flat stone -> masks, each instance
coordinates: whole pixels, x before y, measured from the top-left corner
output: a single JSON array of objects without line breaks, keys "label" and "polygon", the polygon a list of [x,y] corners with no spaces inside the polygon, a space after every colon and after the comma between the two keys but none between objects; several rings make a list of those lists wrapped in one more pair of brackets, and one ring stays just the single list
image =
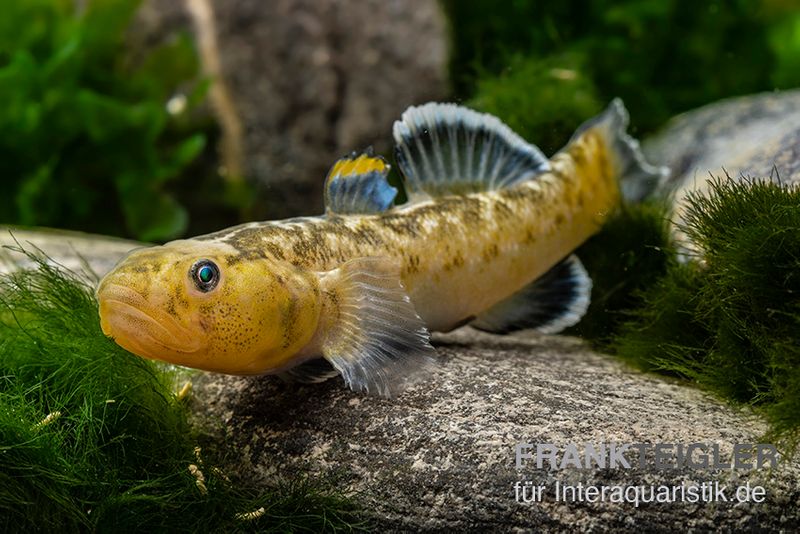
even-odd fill
[{"label": "flat stone", "polygon": [[[748,411],[737,411],[702,392],[670,380],[635,372],[608,356],[598,355],[577,339],[557,336],[492,336],[467,329],[435,338],[441,364],[437,372],[393,400],[351,393],[339,378],[317,385],[287,384],[273,377],[234,377],[203,373],[195,378],[194,410],[202,420],[221,422],[240,463],[232,468],[250,480],[268,482],[280,476],[317,475],[336,477],[344,489],[354,493],[382,531],[478,530],[501,531],[540,529],[608,530],[626,528],[663,531],[755,528],[792,530],[800,528],[798,462],[785,460],[774,470],[749,471],[680,469],[663,471],[654,468],[559,470],[515,467],[515,446],[520,443],[542,444],[629,443],[717,444],[729,453],[734,443],[758,443],[766,430],[764,423]],[[719,482],[732,490],[745,483],[764,485],[767,499],[761,503],[659,503],[655,504],[558,502],[553,498],[556,484],[623,485],[675,485]],[[543,502],[523,505],[515,500],[515,484],[518,480],[546,486]]]},{"label": "flat stone", "polygon": [[72,231],[41,228],[25,228],[0,225],[0,273],[7,272],[19,268],[29,268],[34,264],[26,254],[19,252],[20,247],[30,253],[42,252],[53,262],[75,272],[82,272],[88,268],[94,275],[101,276],[110,271],[119,260],[131,250],[146,245],[143,243],[117,238]]}]

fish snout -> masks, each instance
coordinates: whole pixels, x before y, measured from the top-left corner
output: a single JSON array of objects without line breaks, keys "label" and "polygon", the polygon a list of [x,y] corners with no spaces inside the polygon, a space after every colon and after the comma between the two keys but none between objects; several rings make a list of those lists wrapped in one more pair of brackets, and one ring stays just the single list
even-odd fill
[{"label": "fish snout", "polygon": [[197,352],[205,346],[205,336],[183,325],[174,311],[172,313],[153,303],[135,289],[103,279],[96,292],[99,304],[100,326],[105,335],[111,337],[124,348],[138,355],[150,358],[171,361],[175,359],[171,354],[179,353],[184,354]]}]

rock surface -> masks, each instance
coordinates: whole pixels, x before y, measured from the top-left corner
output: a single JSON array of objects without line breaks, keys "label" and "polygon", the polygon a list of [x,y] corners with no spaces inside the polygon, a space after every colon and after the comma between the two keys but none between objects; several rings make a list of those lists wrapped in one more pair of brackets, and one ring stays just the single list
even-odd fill
[{"label": "rock surface", "polygon": [[[214,10],[222,72],[243,129],[244,175],[267,188],[263,218],[273,218],[322,212],[322,185],[328,169],[339,156],[373,145],[379,154],[390,150],[392,123],[408,105],[443,98],[447,92],[446,72],[447,42],[444,16],[435,0],[384,1],[302,0],[229,0],[209,2]],[[185,6],[198,0],[147,0],[140,14],[136,40],[145,43],[166,39],[172,32],[191,30],[192,25]]]},{"label": "rock surface", "polygon": [[25,254],[18,251],[19,247],[33,254],[38,250],[42,252],[53,261],[75,272],[80,272],[87,267],[96,275],[101,276],[107,272],[126,254],[132,249],[143,246],[142,243],[116,238],[95,235],[72,231],[39,228],[31,229],[4,226],[0,225],[0,274],[19,267],[26,268],[31,266],[32,262]]},{"label": "rock surface", "polygon": [[[242,463],[237,468],[244,477],[268,482],[277,475],[320,474],[335,476],[347,489],[354,491],[381,531],[503,531],[541,529],[600,530],[632,529],[658,531],[764,528],[789,531],[800,528],[798,462],[787,460],[774,471],[733,471],[626,469],[515,469],[515,446],[519,443],[552,443],[562,447],[570,443],[716,443],[728,452],[734,443],[757,443],[765,428],[754,416],[736,412],[699,391],[658,378],[631,371],[611,358],[594,353],[577,340],[563,337],[496,337],[464,329],[436,339],[442,365],[429,379],[392,400],[353,394],[338,379],[314,386],[286,384],[272,377],[243,378],[204,374],[195,381],[195,407],[200,417],[221,420]],[[748,482],[766,487],[765,503],[652,504],[557,502],[553,493],[556,480],[563,484],[636,485],[720,482],[731,489]],[[547,487],[541,503],[516,503],[514,483],[525,479]]]},{"label": "rock surface", "polygon": [[710,175],[724,177],[726,171],[731,177],[739,179],[743,176],[773,179],[785,183],[800,183],[800,90],[760,94],[730,99],[708,105],[676,117],[656,136],[644,142],[643,149],[650,163],[669,166],[672,174],[667,187],[675,193],[675,200],[678,216],[682,214],[683,200],[689,191],[707,191]]}]

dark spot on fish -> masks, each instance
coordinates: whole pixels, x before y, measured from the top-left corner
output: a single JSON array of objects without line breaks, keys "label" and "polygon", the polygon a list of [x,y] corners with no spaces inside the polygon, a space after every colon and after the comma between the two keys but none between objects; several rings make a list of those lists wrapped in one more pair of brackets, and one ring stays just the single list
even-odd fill
[{"label": "dark spot on fish", "polygon": [[292,251],[295,256],[301,257],[305,257],[310,255],[311,249],[308,242],[304,240],[297,240],[292,245]]},{"label": "dark spot on fish", "polygon": [[156,265],[151,263],[138,263],[129,268],[132,272],[141,274],[142,273],[155,272],[159,271]]},{"label": "dark spot on fish", "polygon": [[583,166],[586,162],[586,157],[585,152],[586,148],[584,143],[576,143],[573,147],[569,152],[569,153],[577,166]]},{"label": "dark spot on fish", "polygon": [[297,321],[300,309],[298,298],[292,295],[288,300],[281,308],[281,322],[283,334],[283,339],[282,348],[286,349],[295,341],[297,325]]},{"label": "dark spot on fish", "polygon": [[283,277],[279,274],[274,274],[274,279],[276,283],[282,287],[285,287],[285,281]]},{"label": "dark spot on fish", "polygon": [[499,254],[499,249],[497,244],[493,243],[486,247],[483,252],[482,255],[484,262],[488,262],[496,258]]},{"label": "dark spot on fish", "polygon": [[189,303],[188,300],[184,294],[182,288],[178,286],[179,287],[172,287],[170,294],[170,300],[174,306],[179,307],[184,309],[188,308]]},{"label": "dark spot on fish", "polygon": [[541,194],[539,191],[530,187],[518,186],[500,190],[500,197],[508,201],[514,202],[527,201],[531,201]]},{"label": "dark spot on fish", "polygon": [[283,260],[285,256],[281,247],[274,243],[269,242],[264,245],[267,251],[277,260]]},{"label": "dark spot on fish", "polygon": [[563,182],[568,181],[569,177],[561,168],[555,167],[549,171],[553,176],[557,182]]},{"label": "dark spot on fish", "polygon": [[420,263],[420,259],[418,255],[410,254],[405,256],[405,273],[410,274],[418,273],[421,270],[419,269]]},{"label": "dark spot on fish", "polygon": [[534,232],[529,228],[527,230],[526,228],[525,238],[524,240],[525,244],[534,244],[536,241],[536,237]]},{"label": "dark spot on fish", "polygon": [[414,238],[418,237],[421,230],[420,222],[418,218],[407,214],[387,214],[380,217],[379,222],[394,233],[400,236]]},{"label": "dark spot on fish", "polygon": [[[464,264],[464,259],[462,254],[460,251],[456,251],[452,256],[452,258],[444,264],[442,268],[446,272],[462,267]],[[448,252],[450,247],[447,247]]]},{"label": "dark spot on fish", "polygon": [[167,313],[172,316],[177,318],[177,315],[175,299],[174,297],[170,297],[165,306]]},{"label": "dark spot on fish", "polygon": [[513,209],[509,206],[507,202],[502,199],[498,199],[494,204],[494,214],[496,218],[504,220],[512,219],[515,217],[515,213]]}]

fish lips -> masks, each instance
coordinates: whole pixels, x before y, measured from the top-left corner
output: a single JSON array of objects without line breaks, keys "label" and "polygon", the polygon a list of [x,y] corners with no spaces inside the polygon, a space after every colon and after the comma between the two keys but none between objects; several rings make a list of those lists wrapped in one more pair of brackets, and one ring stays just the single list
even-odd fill
[{"label": "fish lips", "polygon": [[179,323],[177,319],[160,309],[151,305],[141,294],[127,287],[111,283],[104,283],[98,289],[99,312],[102,331],[127,350],[141,356],[178,363],[175,359],[183,359],[202,350],[205,346],[204,336],[194,333]]}]

